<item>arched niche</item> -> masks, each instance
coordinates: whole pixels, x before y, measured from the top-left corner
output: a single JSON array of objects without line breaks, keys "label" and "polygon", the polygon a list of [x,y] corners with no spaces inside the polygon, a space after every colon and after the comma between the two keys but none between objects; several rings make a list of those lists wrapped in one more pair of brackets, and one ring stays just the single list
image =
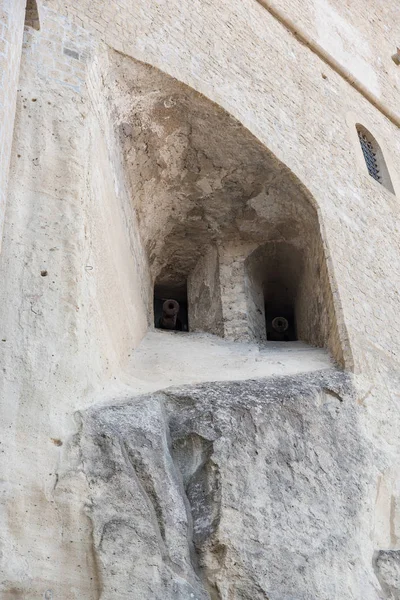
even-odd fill
[{"label": "arched niche", "polygon": [[40,30],[40,24],[39,13],[37,4],[37,0],[27,0],[26,6],[25,19],[25,27],[30,27],[36,30]]},{"label": "arched niche", "polygon": [[335,312],[322,242],[319,232],[317,214],[312,222],[304,224],[304,235],[293,240],[267,242],[251,253],[245,262],[247,310],[250,330],[255,339],[275,341],[294,341],[299,340],[316,346],[330,348],[340,360],[339,334],[336,323]]},{"label": "arched niche", "polygon": [[[127,183],[137,216],[141,238],[155,288],[148,293],[151,298],[187,293],[189,330],[206,331],[236,340],[260,339],[249,318],[249,278],[254,275],[260,285],[268,285],[264,275],[255,275],[256,263],[267,272],[273,265],[271,250],[286,272],[285,281],[294,287],[290,297],[296,296],[297,337],[314,344],[327,347],[339,362],[343,362],[342,343],[336,321],[338,306],[334,304],[330,286],[332,278],[326,263],[317,211],[311,195],[297,177],[264,146],[240,123],[220,107],[193,90],[154,68],[113,52],[109,58],[107,96],[112,104],[113,118],[119,133]],[[299,276],[298,269],[305,275],[295,284],[290,280]],[[314,309],[316,317],[299,317]],[[308,305],[304,298],[309,292],[311,301]]]}]

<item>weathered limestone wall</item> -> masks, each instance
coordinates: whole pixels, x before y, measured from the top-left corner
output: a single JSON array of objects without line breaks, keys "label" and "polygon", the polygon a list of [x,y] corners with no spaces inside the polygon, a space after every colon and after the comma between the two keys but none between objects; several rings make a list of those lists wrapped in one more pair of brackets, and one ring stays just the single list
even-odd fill
[{"label": "weathered limestone wall", "polygon": [[320,242],[317,237],[308,238],[304,253],[304,262],[302,269],[300,284],[297,291],[296,302],[296,314],[297,332],[299,339],[306,340],[311,344],[318,346],[326,346],[330,348],[332,353],[339,361],[343,354],[337,329],[335,317],[335,308],[332,297],[329,291],[329,274],[325,256]]},{"label": "weathered limestone wall", "polygon": [[25,15],[25,0],[0,0],[0,7],[0,250],[6,201],[6,194],[10,161],[17,92]]},{"label": "weathered limestone wall", "polygon": [[188,279],[189,325],[190,331],[203,331],[212,333],[223,336],[224,332],[221,298],[221,292],[219,266],[219,255],[217,246],[212,246],[198,262]]},{"label": "weathered limestone wall", "polygon": [[263,278],[260,273],[256,263],[253,262],[249,265],[244,264],[244,285],[247,302],[246,312],[249,326],[250,337],[254,339],[266,340],[266,325],[265,304],[263,284]]},{"label": "weathered limestone wall", "polygon": [[[2,375],[0,383],[2,508],[0,544],[1,598],[25,598],[98,599],[100,583],[96,575],[96,559],[93,553],[90,522],[85,515],[82,499],[88,496],[87,481],[77,475],[73,482],[63,481],[59,464],[65,441],[75,430],[74,411],[89,406],[128,361],[133,345],[139,342],[147,328],[148,284],[143,295],[140,278],[146,278],[146,266],[141,248],[135,252],[135,239],[128,229],[135,229],[130,202],[126,200],[123,181],[115,166],[120,164],[114,142],[96,86],[95,68],[86,88],[86,63],[91,55],[92,42],[83,30],[42,8],[41,31],[27,30],[21,68],[3,250],[0,257],[1,287],[1,355]],[[72,57],[65,49],[75,52]]]},{"label": "weathered limestone wall", "polygon": [[248,245],[238,244],[232,242],[225,244],[219,248],[220,268],[220,275],[222,306],[222,312],[224,320],[224,328],[225,336],[229,339],[237,340],[242,338],[249,339],[249,323],[246,317],[248,298],[247,291],[245,287],[245,270],[244,257],[248,252]]},{"label": "weathered limestone wall", "polygon": [[[246,0],[238,4],[225,0],[178,5],[168,1],[167,17],[164,4],[148,6],[146,2],[127,3],[122,1],[107,6],[82,3],[59,8],[104,38],[112,47],[153,65],[189,84],[228,110],[246,126],[307,185],[320,210],[325,243],[335,276],[335,296],[339,294],[356,362],[365,365],[364,352],[398,353],[397,335],[392,335],[374,315],[374,306],[385,306],[384,313],[396,331],[397,295],[390,265],[395,263],[398,234],[396,226],[398,204],[394,197],[371,179],[357,159],[359,152],[353,133],[355,122],[364,123],[380,143],[392,165],[398,164],[400,153],[398,129],[306,47],[299,44],[293,36],[254,0]],[[397,21],[389,16],[394,9],[390,2],[390,8],[374,6],[371,15],[376,13],[381,24],[371,37],[372,18],[367,31],[365,11],[351,10],[351,19],[358,24],[365,40],[363,54],[381,57],[380,44],[388,45],[386,30],[396,34]],[[330,20],[348,20],[347,9],[335,7]],[[395,85],[399,76],[395,64],[391,62],[386,78]],[[365,239],[369,239],[374,255],[363,251]],[[345,44],[347,33],[339,33],[339,42]],[[311,13],[321,8],[317,0]],[[215,14],[222,16],[215,21]]]},{"label": "weathered limestone wall", "polygon": [[[212,29],[218,27],[225,35],[218,39],[220,44],[217,53],[214,47],[209,59],[221,54],[230,46],[236,58],[243,59],[246,41],[252,37],[256,47],[256,37],[250,34],[256,30],[258,34],[262,29],[266,11],[261,7],[255,7],[253,1],[234,5],[226,0],[219,4],[220,19],[211,18],[212,9],[217,7],[209,0],[181,7],[171,3],[160,3],[147,10],[145,0],[140,0],[133,4],[127,0],[116,0],[110,4],[99,0],[94,3],[90,0],[84,0],[78,4],[72,3],[68,5],[60,0],[45,0],[47,4],[68,15],[77,23],[92,31],[110,45],[127,54],[147,53],[173,68],[180,59],[179,44],[183,40],[185,31],[190,30],[190,36],[186,36],[188,48],[194,38],[201,48],[207,48],[207,36],[213,37]],[[372,0],[344,3],[339,0],[285,0],[281,2],[268,0],[267,4],[277,8],[324,48],[341,64],[352,72],[368,88],[391,104],[393,110],[397,110],[397,99],[393,83],[399,84],[400,77],[391,57],[395,51],[400,28],[397,16],[397,5],[392,2],[379,3]],[[257,59],[262,55],[271,57],[264,46],[256,50],[253,72],[259,70],[261,64]],[[193,78],[200,74],[203,56],[196,56],[191,65]],[[244,15],[249,14],[248,25],[240,30],[235,27],[235,21]],[[172,49],[171,53],[158,55],[156,41]],[[289,56],[284,52],[276,56],[283,64]],[[208,77],[218,77],[219,71],[217,66]],[[266,35],[266,41],[276,40],[274,35]],[[164,15],[164,6],[169,7],[168,16]],[[200,25],[198,30],[190,25],[196,22]],[[290,60],[295,60],[297,53],[293,53]],[[235,75],[239,75],[240,69],[234,69]],[[255,15],[262,21],[257,25]],[[206,38],[200,43],[204,33]],[[229,52],[225,57],[229,61]]]},{"label": "weathered limestone wall", "polygon": [[[3,250],[0,259],[1,444],[1,592],[3,599],[124,600],[134,594],[144,598],[227,598],[378,600],[394,598],[400,543],[400,498],[397,467],[400,457],[398,274],[398,199],[367,176],[354,135],[354,123],[363,122],[381,144],[395,182],[400,156],[399,130],[279,24],[254,0],[150,3],[144,0],[61,2],[40,1],[41,30],[26,32],[12,159]],[[151,374],[139,365],[135,349],[146,332],[153,278],[147,258],[162,255],[149,232],[164,229],[148,202],[175,201],[185,221],[181,173],[185,166],[188,182],[199,181],[197,166],[209,165],[208,129],[188,143],[194,124],[216,118],[207,98],[235,116],[228,144],[213,155],[214,179],[202,181],[203,189],[246,190],[263,181],[265,188],[240,217],[251,239],[255,217],[268,207],[267,193],[279,199],[283,178],[274,179],[277,168],[262,168],[263,178],[234,159],[235,135],[244,125],[294,178],[317,207],[327,268],[321,276],[333,288],[334,306],[348,367],[354,355],[358,374],[354,379],[333,369],[327,375],[325,354],[309,366],[308,349],[277,351],[267,374],[293,364],[297,377],[181,389],[134,399],[139,389],[154,388],[154,370],[162,388],[183,376],[174,354],[179,335],[157,355],[157,339],[148,345],[155,356]],[[395,3],[358,12],[342,4],[288,2],[288,8],[319,35],[319,40],[346,59],[354,50],[345,46],[356,28],[362,43],[352,66],[365,83],[392,102],[399,71],[380,62],[395,35],[396,21],[386,15]],[[202,109],[163,145],[157,145],[170,124],[180,120],[183,107],[190,116],[190,102],[175,105],[162,103],[149,115],[144,104],[161,92],[160,74],[140,79],[129,56],[154,66],[205,95]],[[258,365],[262,358],[256,346],[244,345],[242,355],[225,346],[204,338],[204,357],[219,351],[219,363],[239,372],[247,364],[246,352]],[[227,253],[223,285],[235,284],[231,269],[242,268],[234,246]],[[196,383],[196,360],[204,382],[204,362],[195,354],[184,381]],[[154,155],[169,176],[155,187]],[[128,56],[111,60],[99,39]],[[121,127],[120,115],[135,116],[134,127]],[[245,143],[248,158],[259,156],[250,142]],[[236,297],[238,310],[247,311],[245,297]],[[203,222],[205,216],[193,210],[192,221]],[[324,369],[307,379],[301,371]],[[172,241],[179,248],[184,229]],[[133,379],[127,359],[136,365]],[[188,337],[185,353],[194,352]],[[178,148],[174,161],[166,152]],[[260,378],[260,368],[247,376]],[[147,196],[140,183],[147,180]],[[152,193],[168,189],[163,197]]]},{"label": "weathered limestone wall", "polygon": [[79,446],[83,472],[91,482],[91,502],[88,510],[94,525],[94,543],[98,553],[98,567],[104,583],[102,598],[120,600],[129,598],[133,589],[138,597],[156,599],[241,600],[324,599],[380,599],[379,585],[371,571],[369,531],[361,526],[366,517],[365,499],[370,483],[370,472],[366,465],[371,458],[370,451],[361,432],[350,381],[344,373],[328,370],[315,374],[265,380],[197,385],[136,398],[122,404],[93,408],[80,414],[81,428],[70,451],[76,453]]},{"label": "weathered limestone wall", "polygon": [[384,103],[398,114],[398,106],[396,86],[400,85],[400,74],[391,58],[397,47],[396,40],[399,36],[400,26],[395,3],[357,0],[350,2],[343,2],[339,0],[317,0],[311,2],[307,0],[284,1],[271,3],[275,6],[302,30],[306,33],[352,74]]}]

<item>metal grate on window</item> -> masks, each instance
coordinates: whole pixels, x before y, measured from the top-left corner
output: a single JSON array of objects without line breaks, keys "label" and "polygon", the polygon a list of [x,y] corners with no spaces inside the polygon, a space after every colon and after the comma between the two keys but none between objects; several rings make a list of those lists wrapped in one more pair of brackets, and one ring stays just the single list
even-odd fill
[{"label": "metal grate on window", "polygon": [[358,130],[358,134],[360,143],[369,174],[373,178],[380,183],[382,183],[381,175],[376,155],[377,154],[374,145],[362,131]]}]

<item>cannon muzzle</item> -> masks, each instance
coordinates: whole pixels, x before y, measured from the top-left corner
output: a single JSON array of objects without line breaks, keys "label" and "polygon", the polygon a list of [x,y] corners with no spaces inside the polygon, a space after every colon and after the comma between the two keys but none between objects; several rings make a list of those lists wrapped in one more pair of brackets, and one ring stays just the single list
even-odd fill
[{"label": "cannon muzzle", "polygon": [[164,301],[163,305],[161,321],[161,327],[165,329],[176,329],[177,318],[179,311],[180,307],[178,301],[171,299],[167,299],[169,300]]}]

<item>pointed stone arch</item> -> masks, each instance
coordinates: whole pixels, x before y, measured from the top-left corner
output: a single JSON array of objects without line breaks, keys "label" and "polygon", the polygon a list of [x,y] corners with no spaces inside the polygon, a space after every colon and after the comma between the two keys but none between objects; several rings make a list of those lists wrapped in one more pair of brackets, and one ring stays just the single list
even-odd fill
[{"label": "pointed stone arch", "polygon": [[25,19],[25,26],[30,27],[36,30],[40,30],[40,21],[38,8],[37,4],[37,0],[27,0],[26,6]]},{"label": "pointed stone arch", "polygon": [[[310,192],[292,171],[239,122],[218,105],[186,85],[152,67],[116,53],[109,53],[108,75],[103,78],[121,148],[127,185],[138,220],[141,239],[158,301],[170,298],[179,301],[187,293],[189,331],[204,331],[235,340],[268,340],[264,310],[271,302],[268,288],[279,275],[283,287],[291,287],[287,294],[296,320],[296,334],[291,337],[313,345],[327,348],[337,362],[352,369],[352,358],[331,265],[328,259],[319,209]],[[259,303],[257,293],[265,294]]]}]

